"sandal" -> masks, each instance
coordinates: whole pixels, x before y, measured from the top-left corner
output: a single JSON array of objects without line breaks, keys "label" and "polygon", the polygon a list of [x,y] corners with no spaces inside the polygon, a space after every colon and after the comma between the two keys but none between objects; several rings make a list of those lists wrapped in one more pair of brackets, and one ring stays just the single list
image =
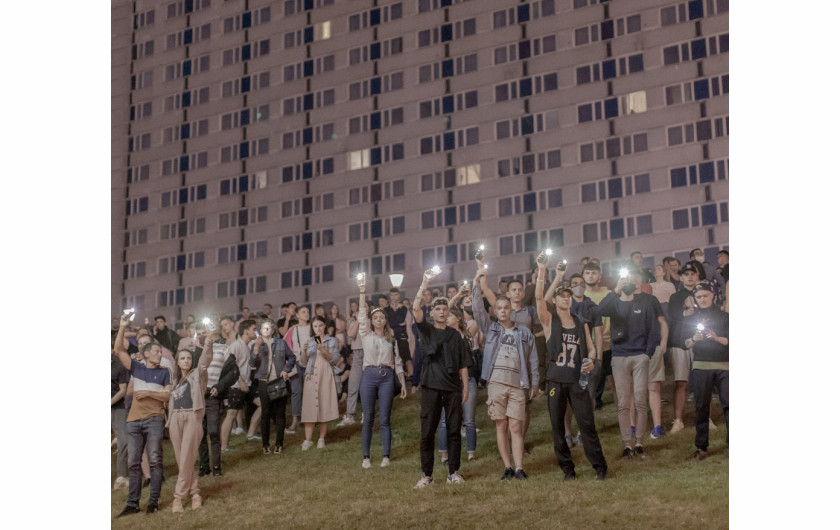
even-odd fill
[{"label": "sandal", "polygon": [[279,455],[282,454],[282,450],[283,450],[282,446],[277,446],[275,449],[274,453],[275,455]]},{"label": "sandal", "polygon": [[270,455],[271,453],[271,452],[268,446],[264,446],[263,449],[263,455]]}]

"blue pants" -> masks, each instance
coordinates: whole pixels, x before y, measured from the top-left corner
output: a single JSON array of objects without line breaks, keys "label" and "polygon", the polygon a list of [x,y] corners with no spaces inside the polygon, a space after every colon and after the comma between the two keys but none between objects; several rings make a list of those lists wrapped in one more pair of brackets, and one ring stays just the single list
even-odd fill
[{"label": "blue pants", "polygon": [[[475,412],[477,401],[477,384],[475,378],[470,377],[468,381],[469,396],[467,402],[462,404],[462,418],[466,433],[467,452],[476,450],[477,440],[475,424]],[[438,438],[438,448],[441,452],[447,450],[447,434],[445,409],[442,414]]]},{"label": "blue pants", "polygon": [[394,396],[393,369],[385,366],[379,367],[369,366],[363,369],[360,386],[360,395],[364,417],[362,428],[362,450],[364,458],[369,458],[374,419],[374,413],[377,399],[379,403],[379,414],[381,438],[383,449],[383,456],[390,457],[391,441],[391,429],[390,422],[391,408]]},{"label": "blue pants", "polygon": [[126,432],[128,440],[129,480],[129,490],[127,506],[139,508],[143,478],[141,467],[142,453],[147,449],[151,473],[149,505],[158,505],[163,476],[162,455],[162,444],[165,420],[163,416],[155,416],[142,420],[131,421],[126,423]]}]

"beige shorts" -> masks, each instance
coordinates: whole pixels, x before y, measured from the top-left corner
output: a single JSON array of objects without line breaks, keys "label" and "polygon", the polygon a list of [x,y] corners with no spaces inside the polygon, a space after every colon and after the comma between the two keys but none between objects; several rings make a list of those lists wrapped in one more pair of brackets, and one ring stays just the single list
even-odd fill
[{"label": "beige shorts", "polygon": [[649,376],[648,383],[665,381],[665,376],[664,355],[660,346],[657,346],[649,364]]},{"label": "beige shorts", "polygon": [[512,387],[504,384],[493,382],[489,382],[487,386],[488,394],[488,399],[486,403],[488,406],[488,414],[493,421],[502,420],[507,418],[511,418],[523,421],[527,418],[526,405],[526,390],[516,387]]},{"label": "beige shorts", "polygon": [[671,354],[675,381],[688,381],[691,369],[693,356],[693,351],[675,347],[671,347]]}]

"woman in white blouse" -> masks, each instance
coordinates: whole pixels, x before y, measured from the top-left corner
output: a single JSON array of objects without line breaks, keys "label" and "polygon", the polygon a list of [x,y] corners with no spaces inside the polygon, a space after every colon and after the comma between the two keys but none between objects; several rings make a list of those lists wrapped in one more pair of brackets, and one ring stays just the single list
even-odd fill
[{"label": "woman in white blouse", "polygon": [[363,468],[370,468],[370,448],[374,419],[374,411],[377,398],[379,402],[379,416],[383,453],[382,467],[388,466],[390,462],[391,436],[390,417],[392,403],[394,396],[394,370],[402,387],[400,397],[404,400],[407,394],[402,363],[395,363],[394,337],[389,327],[387,317],[380,308],[374,309],[368,318],[368,308],[365,298],[365,276],[363,272],[356,278],[360,290],[358,320],[358,333],[361,338],[364,352],[364,360],[360,390],[360,395],[364,416],[362,435]]}]

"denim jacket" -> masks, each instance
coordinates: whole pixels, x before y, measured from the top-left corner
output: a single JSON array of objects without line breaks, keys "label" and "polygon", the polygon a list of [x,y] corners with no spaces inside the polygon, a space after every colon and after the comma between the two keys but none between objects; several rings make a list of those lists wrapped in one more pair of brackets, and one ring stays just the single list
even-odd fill
[{"label": "denim jacket", "polygon": [[[485,309],[480,287],[474,283],[472,293],[472,306],[474,318],[479,328],[486,336],[481,378],[489,382],[492,372],[498,352],[500,338],[505,332],[504,327],[497,322],[491,321]],[[535,349],[535,340],[533,335],[527,327],[515,323],[514,330],[520,361],[520,388],[527,389],[532,386],[537,386],[539,380],[538,365],[538,359]]]},{"label": "denim jacket", "polygon": [[[280,371],[291,372],[295,365],[296,357],[286,343],[281,339],[272,337],[271,342],[271,359],[274,364],[275,378],[280,377]],[[268,356],[269,346],[264,342],[257,351],[259,367],[256,372],[255,379],[267,379],[270,371],[270,365],[268,361],[269,355]],[[253,352],[254,341],[250,347]]]},{"label": "denim jacket", "polygon": [[[314,338],[310,338],[307,345],[307,350],[308,360],[305,372],[307,374],[313,374],[315,365],[316,357],[319,354],[316,345]],[[333,336],[325,336],[324,343],[326,350],[333,356],[330,364],[334,366],[337,364],[340,357],[337,341]]]}]

